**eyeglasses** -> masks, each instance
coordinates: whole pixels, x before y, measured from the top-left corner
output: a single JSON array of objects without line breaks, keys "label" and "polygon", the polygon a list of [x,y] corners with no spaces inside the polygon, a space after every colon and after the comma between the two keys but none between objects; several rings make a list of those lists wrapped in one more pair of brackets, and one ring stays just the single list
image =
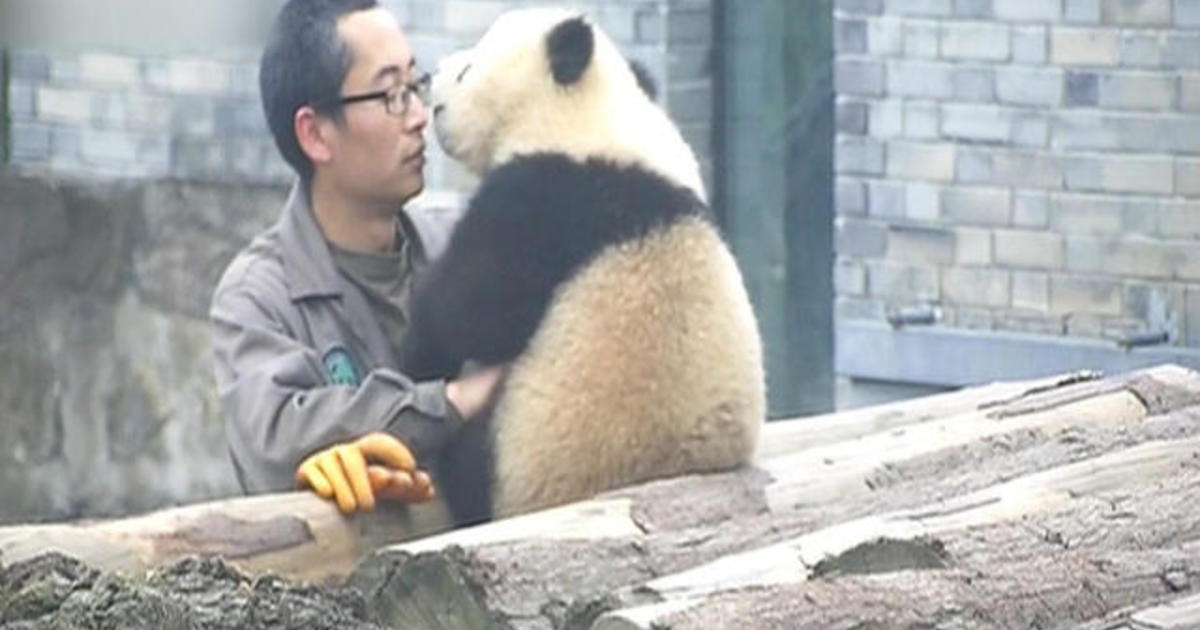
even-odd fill
[{"label": "eyeglasses", "polygon": [[340,97],[331,104],[342,106],[354,103],[375,100],[383,100],[387,111],[390,115],[402,117],[408,113],[414,97],[425,103],[429,102],[431,77],[428,72],[423,72],[413,82],[378,91]]}]

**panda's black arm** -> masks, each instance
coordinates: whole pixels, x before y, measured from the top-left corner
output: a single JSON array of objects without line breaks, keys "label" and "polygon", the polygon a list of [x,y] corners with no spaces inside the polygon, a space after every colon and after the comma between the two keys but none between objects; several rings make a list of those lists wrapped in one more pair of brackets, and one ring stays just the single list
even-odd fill
[{"label": "panda's black arm", "polygon": [[484,181],[455,230],[442,256],[422,276],[412,294],[412,320],[402,353],[402,364],[415,379],[452,376],[465,360],[473,359],[487,364],[510,361],[522,351],[541,320],[554,289],[579,262],[582,252],[571,255],[566,217],[571,211],[572,199],[582,193],[576,185],[573,192],[557,196],[545,186],[546,180],[525,169],[501,168]]},{"label": "panda's black arm", "polygon": [[443,372],[451,365],[454,372],[467,358],[494,364],[514,359],[524,348],[543,317],[556,288],[576,272],[581,265],[608,245],[637,237],[684,214],[694,214],[703,207],[690,192],[666,183],[659,175],[594,159],[582,164],[561,155],[541,154],[515,159],[486,177],[452,236],[446,250],[413,294],[413,326],[408,336],[420,335],[427,364],[439,363]]},{"label": "panda's black arm", "polygon": [[431,268],[413,294],[413,326],[410,332],[413,356],[426,355],[418,364],[440,363],[439,372],[468,359],[489,363],[499,363],[513,359],[522,351],[542,318],[554,288],[570,270],[555,249],[554,227],[527,221],[538,209],[499,207],[503,200],[486,195],[477,197],[457,228],[445,253]]}]

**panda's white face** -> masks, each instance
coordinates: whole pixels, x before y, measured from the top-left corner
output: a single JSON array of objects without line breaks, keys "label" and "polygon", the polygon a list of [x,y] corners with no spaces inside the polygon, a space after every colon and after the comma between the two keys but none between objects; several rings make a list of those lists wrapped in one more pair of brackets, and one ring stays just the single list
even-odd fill
[{"label": "panda's white face", "polygon": [[539,49],[546,33],[559,21],[570,18],[571,14],[564,11],[520,11],[503,14],[473,48],[458,51],[441,60],[433,77],[431,91],[435,130],[439,141],[448,154],[463,162],[479,175],[491,169],[501,131],[531,115],[523,110],[526,105],[552,95],[550,85],[540,85],[551,77],[545,68],[545,54]]},{"label": "panda's white face", "polygon": [[480,176],[515,156],[546,151],[563,153],[580,160],[597,157],[638,164],[661,173],[672,181],[692,188],[704,199],[696,160],[673,124],[640,87],[624,56],[600,30],[587,24],[588,51],[580,72],[565,82],[555,77],[555,56],[550,52],[564,25],[579,24],[579,14],[560,9],[526,9],[504,13],[474,47],[451,54],[440,61],[432,81],[430,104],[437,138],[445,151]]}]

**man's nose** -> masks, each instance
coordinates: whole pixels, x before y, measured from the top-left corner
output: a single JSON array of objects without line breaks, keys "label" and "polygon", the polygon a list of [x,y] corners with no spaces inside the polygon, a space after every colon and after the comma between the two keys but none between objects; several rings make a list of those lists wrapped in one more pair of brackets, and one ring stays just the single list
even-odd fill
[{"label": "man's nose", "polygon": [[410,130],[419,130],[425,127],[428,121],[428,106],[420,96],[414,94],[406,119],[406,124]]}]

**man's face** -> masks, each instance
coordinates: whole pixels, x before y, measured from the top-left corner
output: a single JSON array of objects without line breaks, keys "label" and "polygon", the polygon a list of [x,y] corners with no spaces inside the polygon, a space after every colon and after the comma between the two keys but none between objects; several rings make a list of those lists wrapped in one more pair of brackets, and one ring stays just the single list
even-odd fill
[{"label": "man's face", "polygon": [[[333,182],[348,194],[387,203],[402,203],[420,192],[423,188],[424,144],[422,133],[427,121],[427,107],[413,94],[407,110],[402,116],[389,113],[382,98],[343,105],[344,123],[333,127],[330,140],[332,160],[326,165]],[[418,72],[409,46],[393,15],[382,7],[348,14],[338,22],[338,33],[351,51],[353,62],[342,85],[341,96],[350,96],[405,86],[415,82]]]}]

